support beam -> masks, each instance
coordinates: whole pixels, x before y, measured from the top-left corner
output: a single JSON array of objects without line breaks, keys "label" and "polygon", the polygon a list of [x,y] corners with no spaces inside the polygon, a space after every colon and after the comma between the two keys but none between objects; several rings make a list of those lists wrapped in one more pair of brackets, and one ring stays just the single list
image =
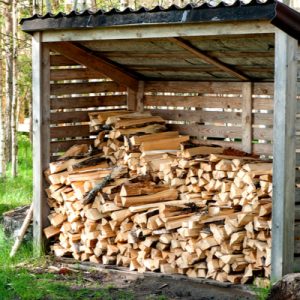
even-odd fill
[{"label": "support beam", "polygon": [[248,153],[252,153],[252,138],[253,134],[252,125],[252,96],[253,84],[250,82],[245,82],[247,83],[243,83],[242,94],[242,126],[243,130],[242,141],[242,147],[243,151]]},{"label": "support beam", "polygon": [[34,201],[33,218],[34,252],[38,255],[42,255],[44,248],[43,228],[48,225],[49,208],[47,204],[47,198],[45,192],[45,185],[44,172],[48,167],[50,159],[50,52],[48,47],[41,43],[41,33],[34,33],[32,41],[32,64],[33,110],[33,187],[33,203]]},{"label": "support beam", "polygon": [[89,69],[99,73],[100,77],[103,74],[113,80],[119,84],[126,86],[136,92],[138,88],[138,79],[127,71],[123,69],[109,60],[98,56],[70,42],[59,42],[57,43],[48,43],[50,49],[57,52],[70,59],[80,64],[85,66]]},{"label": "support beam", "polygon": [[134,91],[128,88],[127,91],[127,104],[128,110],[142,112],[144,109],[143,98],[144,100],[144,90],[145,82],[143,81],[139,81],[138,85],[138,89],[137,92]]},{"label": "support beam", "polygon": [[226,35],[233,36],[247,34],[263,34],[274,33],[275,27],[268,21],[261,21],[253,20],[255,21],[235,22],[218,22],[196,23],[165,24],[161,25],[152,24],[151,26],[138,24],[138,25],[107,27],[90,28],[78,29],[56,30],[48,30],[43,33],[43,42],[77,41],[111,40],[122,39],[120,40],[129,39],[154,38],[183,37],[188,36],[219,36]]},{"label": "support beam", "polygon": [[248,81],[249,79],[248,77],[228,66],[217,59],[210,56],[204,52],[197,48],[189,42],[184,40],[183,39],[174,37],[175,38],[169,38],[169,40],[173,42],[179,46],[180,47],[186,50],[202,60],[203,61],[212,65],[216,66],[221,70],[239,79],[244,81]]},{"label": "support beam", "polygon": [[294,224],[295,202],[295,128],[296,106],[297,74],[297,63],[296,59],[297,51],[297,41],[278,29],[275,35],[275,80],[274,103],[273,142],[273,197],[272,220],[272,280],[278,280],[284,275],[293,271],[294,253]]}]

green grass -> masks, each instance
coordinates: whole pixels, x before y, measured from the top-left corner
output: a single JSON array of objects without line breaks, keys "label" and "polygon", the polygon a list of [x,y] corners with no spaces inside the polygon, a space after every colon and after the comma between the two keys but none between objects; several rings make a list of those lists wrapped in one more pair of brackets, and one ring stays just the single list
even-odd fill
[{"label": "green grass", "polygon": [[7,177],[0,179],[0,216],[4,212],[19,206],[29,204],[32,198],[32,151],[30,141],[27,135],[23,134],[18,136],[18,145],[19,149],[18,158],[18,175],[15,179],[11,177],[11,166],[8,164]]}]

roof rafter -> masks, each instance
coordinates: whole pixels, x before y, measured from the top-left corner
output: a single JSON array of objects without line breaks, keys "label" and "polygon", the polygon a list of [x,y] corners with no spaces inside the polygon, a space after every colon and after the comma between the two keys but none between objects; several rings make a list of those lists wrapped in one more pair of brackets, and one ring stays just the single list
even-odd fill
[{"label": "roof rafter", "polygon": [[197,48],[189,42],[180,38],[174,37],[170,38],[169,39],[169,40],[175,43],[182,48],[188,51],[207,63],[216,66],[221,70],[226,72],[237,78],[242,80],[243,81],[249,81],[249,78],[241,73],[228,66],[217,59],[210,56],[204,52]]},{"label": "roof rafter", "polygon": [[56,42],[52,43],[47,43],[50,49],[57,52],[66,57],[86,67],[89,69],[99,73],[99,75],[104,75],[108,77],[118,83],[122,85],[126,86],[135,91],[139,90],[138,89],[138,78],[123,68],[117,65],[108,59],[99,56],[94,54],[87,50],[71,42]]}]

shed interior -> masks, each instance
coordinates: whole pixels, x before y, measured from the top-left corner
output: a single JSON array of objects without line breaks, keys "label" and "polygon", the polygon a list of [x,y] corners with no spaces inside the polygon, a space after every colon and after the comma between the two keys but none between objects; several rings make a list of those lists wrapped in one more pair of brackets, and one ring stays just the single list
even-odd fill
[{"label": "shed interior", "polygon": [[[291,235],[293,223],[289,217],[294,207],[294,179],[293,168],[296,167],[296,186],[300,179],[298,168],[300,164],[300,142],[298,136],[300,132],[300,112],[299,95],[296,112],[294,101],[294,79],[290,76],[293,72],[295,40],[271,26],[268,19],[246,14],[251,20],[237,22],[228,15],[231,22],[205,22],[201,24],[184,24],[182,31],[180,25],[145,24],[137,29],[133,26],[122,27],[130,17],[126,12],[119,15],[125,23],[110,27],[90,28],[85,24],[78,30],[75,16],[54,16],[34,17],[22,26],[34,33],[33,69],[39,72],[34,79],[36,126],[36,186],[35,193],[36,201],[35,214],[37,243],[42,241],[42,230],[47,218],[47,210],[42,202],[44,187],[42,173],[48,163],[74,144],[93,143],[95,136],[90,133],[88,112],[121,109],[148,111],[165,119],[170,129],[190,136],[195,143],[220,145],[270,158],[274,157],[277,193],[272,212],[276,218],[272,239],[279,245],[272,254],[272,267],[277,278],[291,269],[290,247],[294,239]],[[295,256],[300,258],[300,189],[296,188]],[[252,1],[249,7],[232,7],[240,10],[249,9],[253,12],[256,8]],[[78,15],[78,21],[89,19],[89,14]],[[67,24],[66,28],[59,29],[60,19]],[[296,258],[293,265],[299,268],[300,264]],[[296,114],[296,132],[292,122]],[[95,20],[101,21],[101,15],[95,15]],[[296,162],[290,153],[297,153]],[[293,145],[296,133],[296,148]],[[165,12],[158,9],[158,14]],[[274,110],[275,97],[277,105]],[[293,36],[298,34],[296,29]]]}]

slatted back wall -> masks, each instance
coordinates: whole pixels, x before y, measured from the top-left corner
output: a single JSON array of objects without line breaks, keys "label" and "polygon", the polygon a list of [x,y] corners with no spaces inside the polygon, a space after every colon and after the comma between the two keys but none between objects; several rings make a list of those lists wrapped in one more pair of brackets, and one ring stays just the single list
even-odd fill
[{"label": "slatted back wall", "polygon": [[51,128],[51,155],[52,159],[60,153],[66,150],[74,144],[86,143],[91,144],[95,136],[90,134],[88,113],[99,110],[126,109],[127,105],[126,88],[104,77],[93,71],[91,71],[63,56],[51,53],[50,60],[51,67],[50,72],[51,88],[50,104],[51,112],[50,118]]},{"label": "slatted back wall", "polygon": [[[150,110],[153,115],[160,115],[166,120],[170,129],[177,130],[181,133],[190,135],[195,141],[204,144],[214,144],[237,149],[243,150],[242,144],[243,132],[242,123],[243,109],[243,84],[239,83],[197,82],[148,82],[145,87],[144,106],[144,110]],[[272,147],[273,99],[273,83],[254,83],[252,89],[252,121],[253,153],[261,155],[272,155]]]}]

